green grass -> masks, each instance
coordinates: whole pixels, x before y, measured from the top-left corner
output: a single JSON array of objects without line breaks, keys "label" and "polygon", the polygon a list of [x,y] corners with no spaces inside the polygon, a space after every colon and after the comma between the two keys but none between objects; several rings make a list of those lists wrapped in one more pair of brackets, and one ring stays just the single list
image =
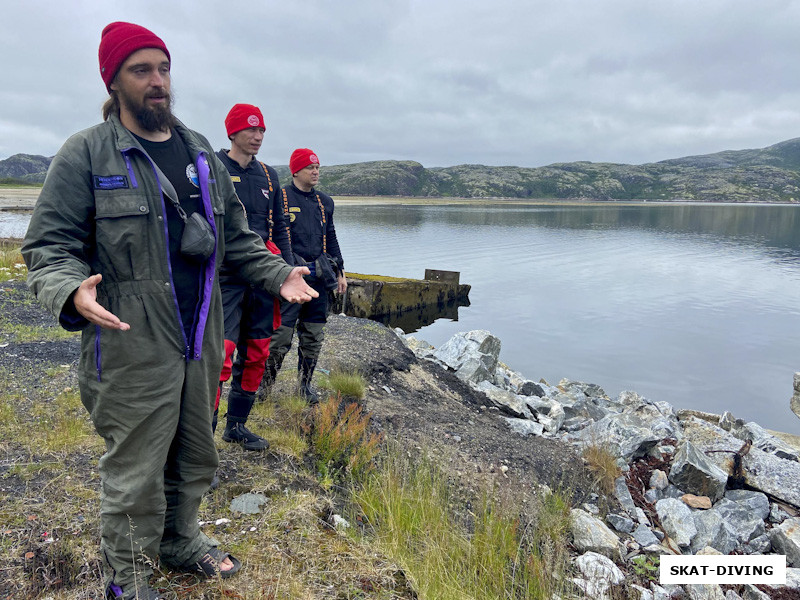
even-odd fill
[{"label": "green grass", "polygon": [[362,374],[355,371],[342,368],[333,368],[328,374],[321,377],[320,383],[321,387],[331,391],[334,395],[338,394],[343,397],[356,399],[358,400],[363,399],[366,391],[366,381]]},{"label": "green grass", "polygon": [[15,342],[48,341],[56,341],[77,338],[81,333],[67,331],[60,327],[52,327],[11,323],[2,317],[0,317],[0,328],[7,337],[7,340]]},{"label": "green grass", "polygon": [[19,188],[42,188],[44,183],[33,183],[18,179],[10,177],[4,177],[0,179],[0,188],[8,189]]},{"label": "green grass", "polygon": [[422,599],[443,600],[549,598],[561,591],[560,576],[568,569],[569,557],[566,551],[570,508],[565,497],[559,494],[547,494],[543,499],[535,522],[522,524],[509,507],[502,505],[485,494],[473,514],[474,522],[471,532],[453,517],[450,508],[452,500],[446,476],[436,464],[426,459],[415,462],[401,458],[400,453],[392,452],[381,462],[380,467],[355,489],[354,497],[379,547],[390,558],[400,564]]}]

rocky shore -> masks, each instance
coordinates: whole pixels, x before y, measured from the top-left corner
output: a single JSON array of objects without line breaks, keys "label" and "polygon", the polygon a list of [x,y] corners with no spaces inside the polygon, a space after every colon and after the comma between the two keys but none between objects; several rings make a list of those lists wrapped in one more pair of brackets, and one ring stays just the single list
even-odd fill
[{"label": "rocky shore", "polygon": [[[681,598],[719,600],[782,598],[800,598],[800,446],[790,437],[786,440],[752,422],[745,423],[727,412],[720,416],[689,410],[677,410],[665,402],[653,402],[629,390],[612,399],[597,385],[564,379],[556,385],[533,381],[499,363],[500,341],[486,330],[458,334],[437,349],[397,330],[418,358],[440,365],[486,397],[484,408],[506,423],[511,437],[540,438],[559,441],[580,455],[588,448],[599,446],[613,456],[622,473],[615,481],[609,510],[603,510],[606,500],[594,494],[572,510],[572,531],[576,565],[581,575],[572,580],[592,598],[610,597],[629,571],[659,555],[785,554],[788,576],[784,587],[698,585],[662,586],[653,581],[649,588],[634,586],[642,599]],[[796,374],[794,405],[800,405],[800,374]]]}]

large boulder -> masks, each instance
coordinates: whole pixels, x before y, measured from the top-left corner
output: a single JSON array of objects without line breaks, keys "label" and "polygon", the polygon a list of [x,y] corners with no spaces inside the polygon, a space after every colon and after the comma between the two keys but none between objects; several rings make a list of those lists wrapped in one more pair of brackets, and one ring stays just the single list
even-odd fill
[{"label": "large boulder", "polygon": [[707,496],[713,501],[719,500],[724,494],[729,475],[701,453],[697,449],[690,441],[684,440],[680,445],[674,457],[668,479],[676,486],[685,491],[698,496]]},{"label": "large boulder", "polygon": [[494,381],[501,345],[501,341],[486,330],[474,330],[469,332],[456,334],[430,355],[437,361],[456,372],[457,376],[462,380],[477,383],[481,381]]},{"label": "large boulder", "polygon": [[514,393],[496,386],[488,381],[483,380],[475,384],[474,387],[485,394],[490,401],[502,412],[514,418],[532,419],[533,415],[529,409],[524,397],[521,397]]},{"label": "large boulder", "polygon": [[691,550],[695,554],[706,547],[710,547],[726,555],[736,549],[739,541],[736,533],[717,511],[711,510],[697,511],[692,514],[697,532],[691,542]]},{"label": "large boulder", "polygon": [[589,551],[596,552],[613,560],[621,560],[621,545],[618,538],[602,521],[581,509],[571,509],[571,530],[575,547],[581,554]]},{"label": "large boulder", "polygon": [[681,547],[684,548],[690,545],[693,537],[697,534],[697,531],[691,509],[678,499],[670,498],[665,498],[657,502],[655,507],[665,533]]},{"label": "large boulder", "polygon": [[[741,458],[741,472],[736,474],[747,487],[758,490],[793,506],[800,506],[800,462],[784,459],[751,446]],[[700,419],[691,417],[681,421],[684,436],[703,454],[726,473],[733,474],[735,464],[734,456],[743,446],[743,441],[719,427]]]},{"label": "large boulder", "polygon": [[623,412],[610,414],[571,435],[570,439],[583,446],[601,443],[611,454],[628,462],[645,455],[665,438],[676,438],[681,436],[680,429],[674,416],[663,415],[659,408],[651,403],[642,402],[627,409]]}]

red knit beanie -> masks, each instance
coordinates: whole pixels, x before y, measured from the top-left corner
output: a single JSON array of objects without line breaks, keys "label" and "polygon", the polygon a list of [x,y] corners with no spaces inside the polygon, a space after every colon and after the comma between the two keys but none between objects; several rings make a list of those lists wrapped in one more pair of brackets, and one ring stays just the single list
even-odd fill
[{"label": "red knit beanie", "polygon": [[150,30],[136,24],[124,22],[112,22],[103,29],[98,53],[101,76],[110,94],[110,86],[121,65],[133,53],[144,48],[156,48],[162,50],[170,60],[170,55],[164,42]]},{"label": "red knit beanie", "polygon": [[235,104],[231,109],[225,119],[225,123],[227,134],[229,138],[234,134],[245,129],[252,127],[258,127],[266,129],[262,114],[258,107],[248,104]]},{"label": "red knit beanie", "polygon": [[311,164],[321,164],[317,156],[311,149],[303,148],[295,149],[290,158],[289,166],[292,174],[294,174]]}]

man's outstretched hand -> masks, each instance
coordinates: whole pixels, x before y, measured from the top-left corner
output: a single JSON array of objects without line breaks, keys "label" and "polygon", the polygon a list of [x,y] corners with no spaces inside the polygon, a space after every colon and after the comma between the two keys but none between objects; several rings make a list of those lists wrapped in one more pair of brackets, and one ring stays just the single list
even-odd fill
[{"label": "man's outstretched hand", "polygon": [[78,313],[92,323],[104,328],[126,331],[130,329],[130,325],[121,321],[118,317],[101,306],[96,300],[97,296],[96,288],[102,279],[102,275],[96,274],[84,280],[76,291],[73,296],[73,302]]},{"label": "man's outstretched hand", "polygon": [[308,285],[303,278],[303,275],[311,274],[307,267],[294,267],[280,288],[280,295],[289,302],[298,303],[303,303],[319,296],[318,292]]}]

